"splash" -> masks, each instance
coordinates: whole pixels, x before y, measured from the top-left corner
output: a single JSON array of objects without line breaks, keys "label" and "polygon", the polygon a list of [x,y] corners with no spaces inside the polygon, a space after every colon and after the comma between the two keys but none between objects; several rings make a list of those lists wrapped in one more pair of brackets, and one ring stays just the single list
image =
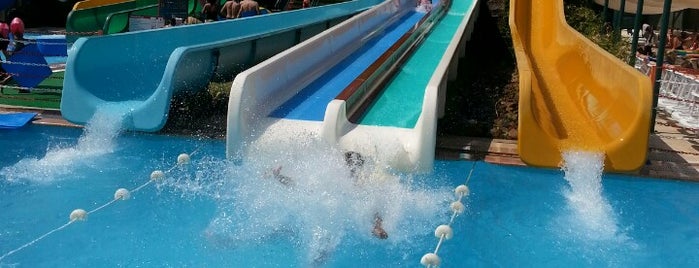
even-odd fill
[{"label": "splash", "polygon": [[[359,240],[365,243],[380,243],[387,246],[399,244],[419,235],[432,232],[434,218],[442,215],[444,206],[451,197],[450,189],[429,189],[414,187],[408,175],[395,174],[385,169],[381,163],[367,159],[363,169],[370,177],[359,180],[353,175],[346,163],[342,151],[330,147],[313,135],[294,135],[294,141],[276,143],[275,150],[268,148],[268,143],[251,145],[250,151],[254,153],[238,165],[213,161],[193,165],[197,171],[190,171],[189,179],[172,177],[165,180],[158,187],[162,190],[172,190],[180,192],[185,196],[202,196],[216,200],[218,207],[218,212],[204,232],[209,241],[219,247],[244,250],[271,243],[289,243],[300,249],[297,255],[299,266],[306,267],[322,266],[332,262],[337,248],[343,244]],[[382,240],[372,235],[376,215],[380,215],[383,227],[388,234],[388,239]],[[277,167],[284,180],[274,176]],[[221,166],[226,166],[225,171],[221,173]]]},{"label": "splash", "polygon": [[620,267],[629,262],[629,256],[644,256],[644,247],[628,235],[633,230],[633,226],[622,226],[619,222],[613,207],[605,197],[602,185],[602,179],[604,164],[604,153],[580,151],[567,151],[562,154],[564,162],[563,168],[564,176],[569,185],[562,191],[566,199],[567,209],[563,210],[559,217],[553,220],[552,232],[560,238],[555,244],[563,251],[574,256],[584,263],[589,266]]},{"label": "splash", "polygon": [[565,173],[564,179],[569,183],[570,188],[566,189],[564,193],[568,204],[573,214],[572,224],[574,224],[585,238],[596,240],[607,240],[616,237],[619,231],[612,207],[603,195],[602,182],[602,178],[604,163],[604,154],[595,152],[573,151],[567,151],[562,154],[564,161],[563,170]]},{"label": "splash", "polygon": [[121,131],[123,121],[127,113],[131,110],[129,105],[122,103],[116,104],[104,105],[97,109],[95,113],[85,126],[83,134],[79,138],[76,145],[72,145],[58,144],[51,148],[47,148],[46,154],[41,158],[26,158],[21,160],[13,166],[6,167],[0,170],[0,175],[10,181],[18,181],[25,180],[37,182],[48,182],[56,180],[67,174],[71,173],[75,166],[88,164],[96,157],[113,152],[115,145],[115,140]]}]

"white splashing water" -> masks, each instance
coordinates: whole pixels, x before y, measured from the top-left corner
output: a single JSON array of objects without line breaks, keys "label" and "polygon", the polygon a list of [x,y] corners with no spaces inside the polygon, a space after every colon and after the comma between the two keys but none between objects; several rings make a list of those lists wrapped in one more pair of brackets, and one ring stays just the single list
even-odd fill
[{"label": "white splashing water", "polygon": [[[188,178],[167,178],[157,186],[161,189],[172,189],[187,195],[203,195],[217,200],[219,212],[211,221],[205,232],[206,237],[218,246],[232,248],[246,248],[281,240],[299,246],[302,251],[298,260],[303,267],[318,266],[332,260],[335,249],[349,237],[371,243],[400,244],[408,241],[413,237],[433,233],[435,217],[440,219],[452,196],[451,189],[417,189],[411,185],[410,176],[393,174],[383,169],[380,164],[367,159],[363,170],[372,175],[369,182],[360,182],[352,177],[341,151],[330,147],[312,134],[304,135],[294,135],[285,142],[276,143],[274,151],[262,144],[251,145],[250,151],[254,152],[240,165],[227,165],[226,175],[220,175],[220,163],[214,162],[195,168],[206,173],[196,172]],[[382,218],[384,228],[389,236],[388,241],[382,241],[371,235],[376,213]],[[281,165],[280,173],[290,178],[291,182],[287,186],[272,175],[272,169]]]},{"label": "white splashing water", "polygon": [[604,154],[595,152],[573,151],[567,151],[562,154],[564,161],[563,171],[565,172],[565,178],[568,182],[570,187],[564,193],[573,214],[572,224],[576,225],[583,236],[588,239],[599,240],[608,240],[616,237],[619,231],[613,209],[609,202],[603,197],[602,178],[604,163]]},{"label": "white splashing water", "polygon": [[26,158],[21,160],[13,166],[6,167],[0,170],[0,175],[6,178],[10,181],[18,181],[25,180],[37,182],[49,182],[59,179],[63,176],[72,172],[76,166],[83,165],[90,161],[93,161],[95,157],[113,152],[115,145],[115,141],[122,129],[122,124],[126,114],[132,109],[129,103],[103,105],[97,109],[95,113],[85,126],[84,131],[74,146],[68,146],[59,144],[47,149],[46,154],[41,158]]}]

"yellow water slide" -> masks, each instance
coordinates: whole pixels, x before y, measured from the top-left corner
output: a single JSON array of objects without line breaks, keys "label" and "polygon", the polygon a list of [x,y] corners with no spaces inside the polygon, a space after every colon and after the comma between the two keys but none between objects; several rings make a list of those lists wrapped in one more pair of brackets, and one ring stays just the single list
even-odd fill
[{"label": "yellow water slide", "polygon": [[134,0],[86,0],[82,1],[76,2],[74,6],[73,5],[73,10],[87,9],[106,5],[115,4],[132,1]]},{"label": "yellow water slide", "polygon": [[602,49],[569,26],[566,21],[563,10],[563,0],[511,0],[509,21],[519,74],[519,121],[518,146],[521,159],[529,165],[543,167],[559,167],[561,163],[561,152],[572,150],[597,151],[605,153],[605,170],[620,172],[639,170],[645,163],[649,136],[652,95],[652,87],[650,79]]}]

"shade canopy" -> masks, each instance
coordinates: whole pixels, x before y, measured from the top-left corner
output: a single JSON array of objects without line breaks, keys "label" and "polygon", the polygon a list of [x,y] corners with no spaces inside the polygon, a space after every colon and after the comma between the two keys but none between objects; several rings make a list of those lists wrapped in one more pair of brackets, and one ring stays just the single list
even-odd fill
[{"label": "shade canopy", "polygon": [[[644,0],[643,14],[649,15],[656,14],[662,14],[665,0]],[[672,0],[671,11],[680,11],[686,9],[699,9],[699,0]],[[636,14],[637,5],[639,1],[635,0],[625,0],[625,5],[624,12]],[[615,10],[619,10],[620,6],[621,0],[608,0],[608,8]],[[597,4],[601,5],[605,5],[605,0],[594,0]]]}]

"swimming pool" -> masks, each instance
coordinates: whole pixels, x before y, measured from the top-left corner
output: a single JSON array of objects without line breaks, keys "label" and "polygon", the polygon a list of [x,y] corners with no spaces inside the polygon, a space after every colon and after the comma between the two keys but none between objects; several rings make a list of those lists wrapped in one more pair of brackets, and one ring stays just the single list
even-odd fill
[{"label": "swimming pool", "polygon": [[[0,146],[5,150],[0,161],[0,250],[0,266],[37,267],[89,266],[110,267],[118,266],[273,267],[308,267],[315,264],[326,267],[417,267],[424,253],[433,252],[438,242],[433,233],[436,227],[449,221],[455,186],[465,183],[473,162],[461,161],[436,161],[434,174],[387,174],[393,179],[375,188],[356,185],[349,177],[338,151],[316,142],[315,137],[296,137],[296,142],[256,148],[258,153],[242,163],[230,163],[225,160],[225,141],[129,133],[116,135],[107,118],[89,126],[88,130],[31,125],[21,129],[0,132]],[[695,183],[604,174],[601,192],[604,216],[584,212],[600,210],[591,206],[576,212],[569,201],[571,189],[562,171],[497,165],[477,162],[468,184],[471,194],[463,200],[466,210],[453,223],[454,238],[443,243],[439,252],[443,267],[489,266],[584,267],[616,266],[631,267],[696,267],[699,263],[699,184]],[[131,193],[130,199],[113,203],[90,214],[86,221],[78,221],[35,242],[30,242],[67,222],[71,211],[80,208],[90,211],[112,200],[117,188],[133,189],[148,182],[153,170],[163,170],[167,176]],[[381,210],[389,238],[381,241],[370,235],[371,216]],[[294,187],[286,187],[268,177],[269,169],[282,165],[282,172],[295,180]],[[191,163],[177,166],[176,159],[180,153],[191,153]]]}]

